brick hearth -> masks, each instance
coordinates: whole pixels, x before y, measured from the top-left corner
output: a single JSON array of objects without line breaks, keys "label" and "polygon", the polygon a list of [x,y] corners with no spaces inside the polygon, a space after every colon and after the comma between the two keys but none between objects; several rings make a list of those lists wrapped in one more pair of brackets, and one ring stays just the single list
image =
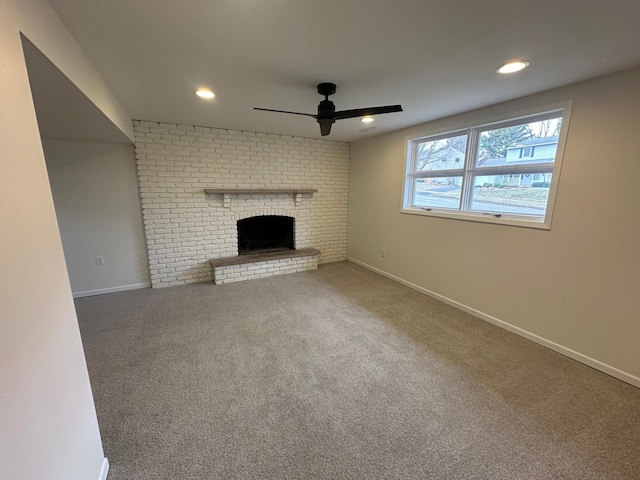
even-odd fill
[{"label": "brick hearth", "polygon": [[251,255],[243,255],[214,259],[210,261],[213,271],[213,281],[217,284],[233,283],[240,281],[299,272],[308,270],[317,269],[320,251],[313,249],[302,249]]}]

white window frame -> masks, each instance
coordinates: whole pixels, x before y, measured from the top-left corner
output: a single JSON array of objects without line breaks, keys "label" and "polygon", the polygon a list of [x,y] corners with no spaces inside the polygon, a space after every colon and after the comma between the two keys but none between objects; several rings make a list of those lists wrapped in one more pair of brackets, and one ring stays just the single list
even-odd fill
[{"label": "white window frame", "polygon": [[[550,229],[560,177],[567,135],[571,116],[572,100],[493,117],[484,121],[453,126],[405,138],[405,172],[403,184],[403,196],[401,206],[401,213],[429,216],[542,229]],[[519,165],[516,161],[513,165],[494,167],[475,167],[480,132],[497,128],[503,128],[557,117],[562,115],[562,122],[554,163]],[[472,179],[476,176],[503,175],[514,174],[533,174],[536,173],[551,173],[552,177],[546,209],[544,217],[538,216],[491,212],[480,212],[470,210],[473,185]],[[467,134],[467,140],[464,167],[456,169],[419,171],[415,170],[418,144],[427,141],[432,141]],[[414,194],[415,179],[420,178],[449,177],[462,177],[461,198],[458,210],[444,208],[415,206],[411,204]]]}]

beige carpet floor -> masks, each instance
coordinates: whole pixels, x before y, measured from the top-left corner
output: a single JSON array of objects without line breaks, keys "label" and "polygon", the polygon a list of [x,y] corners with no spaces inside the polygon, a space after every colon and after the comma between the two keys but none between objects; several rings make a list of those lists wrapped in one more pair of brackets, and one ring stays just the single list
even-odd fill
[{"label": "beige carpet floor", "polygon": [[228,285],[198,284],[77,299],[76,304],[105,450],[111,464],[109,480],[256,479],[640,479],[640,390],[348,262],[320,266],[320,270]]}]

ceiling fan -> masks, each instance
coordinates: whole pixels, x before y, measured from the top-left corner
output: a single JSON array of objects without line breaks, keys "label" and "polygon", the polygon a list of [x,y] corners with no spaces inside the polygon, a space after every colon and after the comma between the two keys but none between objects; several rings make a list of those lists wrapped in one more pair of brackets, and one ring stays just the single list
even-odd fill
[{"label": "ceiling fan", "polygon": [[283,113],[307,116],[315,118],[320,126],[322,137],[330,134],[332,124],[337,120],[398,112],[404,111],[400,105],[382,106],[356,109],[339,111],[335,111],[335,104],[327,98],[336,92],[336,84],[325,82],[317,85],[317,90],[319,94],[325,96],[324,100],[320,101],[317,114],[312,114],[279,110],[254,107],[252,108],[256,110]]}]

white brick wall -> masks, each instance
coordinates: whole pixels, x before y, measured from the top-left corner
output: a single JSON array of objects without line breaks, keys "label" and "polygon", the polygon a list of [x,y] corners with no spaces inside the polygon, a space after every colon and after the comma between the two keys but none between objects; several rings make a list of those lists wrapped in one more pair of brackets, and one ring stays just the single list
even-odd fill
[{"label": "white brick wall", "polygon": [[[322,263],[345,260],[346,256],[349,167],[349,145],[344,142],[143,121],[134,121],[138,172],[152,284],[156,287],[210,280],[212,275],[208,259],[237,255],[236,220],[256,215],[287,215],[295,218],[296,248],[317,248],[321,253],[318,262]],[[271,188],[304,187],[319,189],[315,194],[304,194],[297,206],[293,194],[249,194],[231,195],[226,206],[222,195],[204,195],[204,188],[225,188]]]},{"label": "white brick wall", "polygon": [[316,269],[318,265],[318,260],[316,255],[284,259],[272,260],[246,264],[226,266],[218,266],[214,268],[214,281],[217,285],[253,279],[263,278],[276,275],[280,275],[299,272]]}]

